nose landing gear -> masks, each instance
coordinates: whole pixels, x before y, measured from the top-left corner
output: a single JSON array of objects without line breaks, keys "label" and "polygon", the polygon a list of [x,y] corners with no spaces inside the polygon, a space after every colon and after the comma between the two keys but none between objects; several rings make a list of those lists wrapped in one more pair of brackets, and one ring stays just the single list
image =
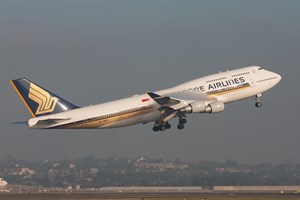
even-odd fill
[{"label": "nose landing gear", "polygon": [[261,94],[257,94],[255,97],[256,102],[255,105],[257,107],[261,107],[262,105],[261,101],[260,103],[260,98],[262,95]]},{"label": "nose landing gear", "polygon": [[261,107],[262,105],[262,103],[260,102],[256,102],[255,105],[257,107]]}]

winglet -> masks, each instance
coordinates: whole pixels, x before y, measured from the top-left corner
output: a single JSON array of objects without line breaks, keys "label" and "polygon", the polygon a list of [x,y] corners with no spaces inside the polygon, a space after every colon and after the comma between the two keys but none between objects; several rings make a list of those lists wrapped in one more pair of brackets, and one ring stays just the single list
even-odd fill
[{"label": "winglet", "polygon": [[153,99],[161,97],[161,96],[153,92],[148,92],[147,94]]}]

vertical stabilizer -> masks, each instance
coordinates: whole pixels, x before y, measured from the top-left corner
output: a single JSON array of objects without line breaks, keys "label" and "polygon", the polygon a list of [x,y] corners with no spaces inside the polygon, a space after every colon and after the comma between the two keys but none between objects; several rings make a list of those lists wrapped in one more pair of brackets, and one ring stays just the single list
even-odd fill
[{"label": "vertical stabilizer", "polygon": [[10,81],[12,85],[25,105],[28,109],[33,117],[35,117],[52,114],[58,113],[78,108],[78,107],[58,96],[45,89],[29,80],[25,78],[19,78],[21,79],[12,80]]}]

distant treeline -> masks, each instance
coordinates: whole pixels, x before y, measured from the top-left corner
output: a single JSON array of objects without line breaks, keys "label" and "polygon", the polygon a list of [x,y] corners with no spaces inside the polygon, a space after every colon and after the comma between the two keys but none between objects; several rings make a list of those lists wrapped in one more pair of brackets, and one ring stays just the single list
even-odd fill
[{"label": "distant treeline", "polygon": [[240,164],[234,161],[228,160],[225,162],[203,161],[199,162],[190,162],[178,160],[172,161],[165,161],[161,159],[154,159],[141,157],[133,158],[116,158],[98,159],[93,156],[88,156],[81,159],[70,160],[50,161],[46,160],[42,161],[25,161],[19,160],[11,156],[7,156],[4,161],[0,161],[0,177],[4,178],[10,184],[17,184],[50,187],[62,187],[79,185],[83,188],[92,188],[110,186],[201,186],[205,188],[210,188],[217,185],[295,185],[300,185],[300,164],[294,164],[288,161],[281,164],[264,163],[255,165]]}]

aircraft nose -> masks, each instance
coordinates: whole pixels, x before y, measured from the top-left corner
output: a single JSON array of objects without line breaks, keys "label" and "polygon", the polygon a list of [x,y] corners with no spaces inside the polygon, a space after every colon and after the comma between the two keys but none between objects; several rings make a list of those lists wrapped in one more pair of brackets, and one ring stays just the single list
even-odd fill
[{"label": "aircraft nose", "polygon": [[276,79],[273,79],[275,85],[279,83],[281,80],[281,76],[279,74],[272,72],[273,73],[273,77],[276,77]]},{"label": "aircraft nose", "polygon": [[278,74],[276,74],[277,78],[278,81],[276,82],[280,82],[281,80],[281,76]]}]

